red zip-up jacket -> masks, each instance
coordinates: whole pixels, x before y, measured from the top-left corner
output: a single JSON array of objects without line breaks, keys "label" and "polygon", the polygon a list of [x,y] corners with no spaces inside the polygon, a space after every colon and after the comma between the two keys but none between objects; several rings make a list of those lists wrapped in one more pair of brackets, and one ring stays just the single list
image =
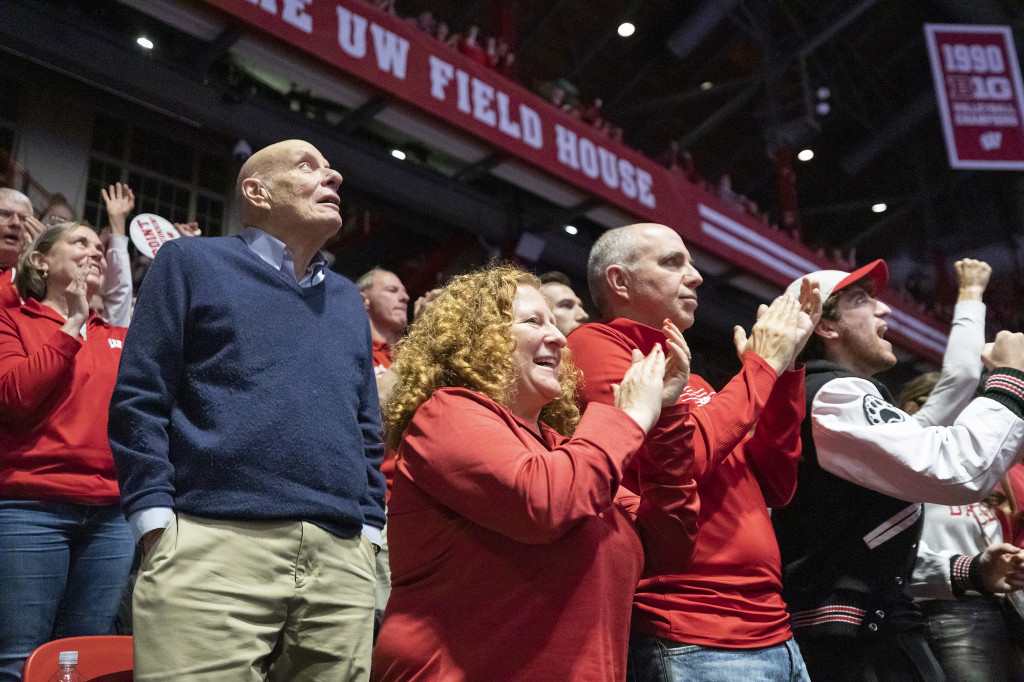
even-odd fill
[{"label": "red zip-up jacket", "polygon": [[8,499],[65,501],[89,504],[116,504],[120,497],[107,433],[108,409],[115,382],[126,328],[112,327],[94,314],[86,322],[86,337],[77,339],[60,330],[66,320],[54,310],[31,298],[22,306],[0,311],[0,497]]}]

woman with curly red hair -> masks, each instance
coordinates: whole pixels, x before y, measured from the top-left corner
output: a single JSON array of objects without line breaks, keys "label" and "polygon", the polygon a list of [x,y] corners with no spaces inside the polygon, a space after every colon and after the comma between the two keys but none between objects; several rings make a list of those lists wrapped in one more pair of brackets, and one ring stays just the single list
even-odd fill
[{"label": "woman with curly red hair", "polygon": [[[576,374],[535,276],[501,265],[459,277],[446,287],[396,347],[397,383],[384,411],[389,445],[399,451],[389,514],[392,590],[374,656],[374,680],[625,680],[631,598],[646,560],[642,540],[647,533],[675,534],[683,559],[695,533],[696,498],[692,475],[691,430],[682,430],[672,456],[655,463],[642,447],[647,432],[659,418],[686,421],[688,408],[674,404],[688,377],[689,357],[681,334],[671,329],[667,360],[660,346],[644,359],[638,352],[617,393],[616,406],[594,405],[581,417],[574,401]],[[617,488],[623,469],[640,452],[642,496],[628,497]]]}]

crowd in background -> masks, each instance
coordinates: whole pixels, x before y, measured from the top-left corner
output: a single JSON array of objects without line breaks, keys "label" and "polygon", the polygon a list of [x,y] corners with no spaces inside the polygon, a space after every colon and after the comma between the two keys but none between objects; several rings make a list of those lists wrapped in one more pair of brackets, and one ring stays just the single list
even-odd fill
[{"label": "crowd in background", "polygon": [[769,679],[1016,680],[1024,676],[1020,590],[1024,585],[1024,473],[1024,335],[1002,332],[985,346],[990,267],[978,260],[958,260],[953,328],[941,373],[910,384],[895,399],[871,377],[896,363],[886,332],[888,271],[883,261],[800,277],[732,339],[743,368],[718,391],[690,370],[691,352],[682,334],[694,324],[701,277],[677,231],[646,223],[606,231],[589,254],[587,286],[601,319],[592,323],[568,277],[498,265],[457,276],[414,303],[395,273],[375,267],[354,283],[331,272],[320,249],[341,227],[340,176],[311,144],[291,139],[256,152],[243,166],[236,184],[240,235],[168,241],[146,271],[134,310],[126,228],[136,200],[121,182],[101,190],[110,225],[97,232],[58,196],[39,213],[21,192],[0,188],[0,680],[17,680],[27,653],[49,639],[112,632],[116,620],[135,637],[137,679],[225,679],[243,668],[271,679],[432,679],[723,680],[764,673]]}]

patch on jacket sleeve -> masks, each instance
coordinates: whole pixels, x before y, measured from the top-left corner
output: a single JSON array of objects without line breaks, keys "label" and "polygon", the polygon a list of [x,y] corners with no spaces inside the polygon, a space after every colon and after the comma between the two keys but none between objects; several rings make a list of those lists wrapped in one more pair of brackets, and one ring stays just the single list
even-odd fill
[{"label": "patch on jacket sleeve", "polygon": [[882,399],[871,394],[866,394],[863,399],[863,409],[868,422],[873,425],[901,422],[906,420],[904,414]]}]

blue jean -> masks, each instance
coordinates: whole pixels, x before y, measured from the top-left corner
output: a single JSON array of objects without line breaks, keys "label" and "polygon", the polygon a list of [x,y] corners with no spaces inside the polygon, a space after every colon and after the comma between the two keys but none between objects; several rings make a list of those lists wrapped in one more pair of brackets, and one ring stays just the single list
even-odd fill
[{"label": "blue jean", "polygon": [[1020,643],[1014,643],[997,598],[976,596],[953,600],[935,600],[920,603],[927,625],[927,641],[944,671],[949,682],[1018,682],[1024,679],[1024,660]]},{"label": "blue jean", "polygon": [[730,649],[678,643],[643,635],[632,635],[630,645],[627,678],[629,682],[810,682],[799,648],[792,638],[778,645],[748,649]]},{"label": "blue jean", "polygon": [[0,500],[0,682],[20,681],[25,658],[40,644],[63,637],[110,634],[132,562],[134,544],[129,527],[117,505],[95,506],[56,502]]}]

